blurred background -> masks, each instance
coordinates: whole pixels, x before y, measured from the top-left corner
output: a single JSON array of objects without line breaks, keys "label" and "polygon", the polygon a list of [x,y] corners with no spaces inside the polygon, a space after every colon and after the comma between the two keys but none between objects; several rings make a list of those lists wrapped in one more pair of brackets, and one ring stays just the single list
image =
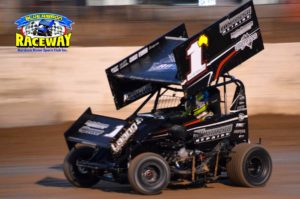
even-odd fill
[{"label": "blurred background", "polygon": [[[90,105],[95,113],[124,118],[132,112],[135,106],[130,106],[116,112],[106,78],[104,70],[118,61],[181,23],[185,23],[190,36],[198,32],[236,8],[247,0],[64,0],[0,0],[0,111],[0,127],[28,126],[54,124],[75,120]],[[300,114],[300,66],[300,0],[254,0],[265,44],[265,50],[232,71],[232,74],[244,81],[247,90],[248,104],[250,114],[274,113],[279,114]],[[14,23],[18,18],[27,14],[37,12],[50,12],[64,15],[75,22],[72,32],[71,46],[66,53],[16,53],[15,40],[16,27]]]}]

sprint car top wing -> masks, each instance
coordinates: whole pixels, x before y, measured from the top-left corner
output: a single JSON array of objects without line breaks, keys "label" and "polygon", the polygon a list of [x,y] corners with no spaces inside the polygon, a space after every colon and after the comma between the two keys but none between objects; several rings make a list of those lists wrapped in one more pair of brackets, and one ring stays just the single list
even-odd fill
[{"label": "sprint car top wing", "polygon": [[173,55],[173,49],[178,45],[187,40],[187,34],[184,23],[155,40],[114,65],[106,69],[107,76],[117,109],[119,109],[141,98],[156,90],[159,86],[163,85],[176,84],[180,85],[181,82],[177,75],[177,69],[174,56]]},{"label": "sprint car top wing", "polygon": [[191,37],[174,49],[174,54],[177,66],[178,75],[182,81],[183,88],[186,92],[191,94],[200,90],[210,85],[213,81],[218,79],[223,74],[229,71],[243,62],[256,54],[264,48],[260,30],[255,11],[254,6],[252,1],[250,1],[243,5],[207,28],[195,35]]}]

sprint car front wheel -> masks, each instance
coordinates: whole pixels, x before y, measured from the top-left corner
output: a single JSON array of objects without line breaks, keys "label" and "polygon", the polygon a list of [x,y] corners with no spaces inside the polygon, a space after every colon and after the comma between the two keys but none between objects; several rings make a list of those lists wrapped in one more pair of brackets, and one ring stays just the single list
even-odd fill
[{"label": "sprint car front wheel", "polygon": [[73,185],[79,187],[91,187],[99,182],[99,178],[91,173],[90,171],[85,168],[80,168],[82,167],[77,166],[77,162],[81,160],[87,160],[93,155],[94,149],[90,147],[82,146],[83,147],[75,148],[75,147],[69,152],[65,158],[64,163],[64,173],[68,181]]},{"label": "sprint car front wheel", "polygon": [[235,146],[230,153],[229,157],[229,161],[227,163],[227,171],[229,179],[235,184],[239,186],[252,187],[257,187],[264,186],[268,181],[271,175],[272,171],[272,161],[270,156],[266,149],[265,149],[260,145],[254,145],[243,143]]},{"label": "sprint car front wheel", "polygon": [[128,179],[133,189],[140,194],[151,195],[160,193],[162,190],[166,188],[169,183],[170,179],[170,169],[168,164],[163,157],[157,154],[146,152],[148,153],[143,153],[135,157],[130,163],[128,171]]}]

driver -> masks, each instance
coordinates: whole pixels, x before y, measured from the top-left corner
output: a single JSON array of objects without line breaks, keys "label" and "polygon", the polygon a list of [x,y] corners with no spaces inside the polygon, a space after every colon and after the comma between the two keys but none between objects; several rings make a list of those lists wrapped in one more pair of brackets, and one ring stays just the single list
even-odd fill
[{"label": "driver", "polygon": [[209,94],[207,90],[206,90],[202,92],[199,92],[194,96],[187,100],[185,104],[185,112],[184,114],[185,116],[192,115],[198,119],[203,121],[207,119],[209,117],[213,116],[213,112],[209,111]]}]

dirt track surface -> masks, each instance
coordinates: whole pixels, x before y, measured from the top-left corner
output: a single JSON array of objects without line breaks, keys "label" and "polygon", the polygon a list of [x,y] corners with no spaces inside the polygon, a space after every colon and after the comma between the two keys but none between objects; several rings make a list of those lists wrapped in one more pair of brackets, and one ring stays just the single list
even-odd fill
[{"label": "dirt track surface", "polygon": [[[120,198],[124,199],[129,198],[143,198],[144,196],[137,195],[132,192],[130,186],[111,183],[101,182],[95,187],[91,189],[81,189],[71,186],[66,180],[63,174],[62,167],[62,162],[67,151],[66,146],[64,142],[63,133],[70,124],[70,122],[63,125],[4,129],[0,129],[0,198],[20,198],[24,199],[29,198],[73,198],[112,198],[116,199]],[[166,190],[160,195],[147,197],[156,198],[172,199],[183,198],[203,198],[207,199],[214,198],[252,198],[290,198],[300,198],[300,116],[268,115],[250,116],[250,132],[252,142],[256,142],[260,136],[263,140],[263,145],[267,147],[271,154],[273,161],[273,174],[267,186],[263,188],[244,188],[232,186],[229,181],[225,180],[217,183],[209,184],[207,188],[194,188],[190,187],[170,188]]]}]

